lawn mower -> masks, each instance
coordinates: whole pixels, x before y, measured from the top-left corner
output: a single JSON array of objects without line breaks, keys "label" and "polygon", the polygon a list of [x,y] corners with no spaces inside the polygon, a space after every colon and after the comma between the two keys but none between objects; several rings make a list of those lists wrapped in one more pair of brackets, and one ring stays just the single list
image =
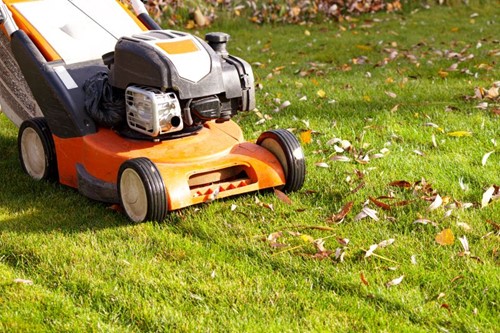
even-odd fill
[{"label": "lawn mower", "polygon": [[303,151],[297,139],[291,132],[281,129],[264,131],[254,143],[245,141],[241,129],[231,118],[241,111],[252,111],[255,107],[254,77],[251,66],[245,61],[227,53],[228,34],[218,32],[208,33],[203,39],[181,31],[162,29],[149,15],[142,1],[131,1],[131,8],[114,0],[0,0],[0,25],[3,35],[0,40],[0,100],[2,111],[19,127],[18,148],[22,169],[35,180],[52,180],[76,189],[86,197],[103,202],[120,204],[128,217],[135,222],[165,220],[169,211],[222,198],[265,189],[275,188],[287,192],[300,190],[305,178],[305,164]]}]

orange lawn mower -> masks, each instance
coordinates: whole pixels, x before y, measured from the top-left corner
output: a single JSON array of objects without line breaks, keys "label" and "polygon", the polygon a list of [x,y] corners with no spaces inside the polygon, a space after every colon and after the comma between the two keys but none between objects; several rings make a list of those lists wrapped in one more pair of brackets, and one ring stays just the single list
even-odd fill
[{"label": "orange lawn mower", "polygon": [[142,1],[131,1],[133,11],[115,0],[0,0],[0,101],[2,110],[19,128],[18,143],[19,157],[23,170],[35,180],[53,180],[76,189],[85,196],[98,201],[121,204],[126,215],[133,221],[163,221],[170,211],[220,198],[276,187],[286,192],[300,190],[305,178],[305,164],[303,151],[296,137],[288,131],[280,129],[263,132],[255,143],[244,141],[241,129],[231,118],[240,111],[249,111],[255,108],[254,78],[251,66],[245,61],[228,53],[226,46],[230,36],[224,33],[208,33],[204,40],[184,32],[162,29],[148,14]]}]

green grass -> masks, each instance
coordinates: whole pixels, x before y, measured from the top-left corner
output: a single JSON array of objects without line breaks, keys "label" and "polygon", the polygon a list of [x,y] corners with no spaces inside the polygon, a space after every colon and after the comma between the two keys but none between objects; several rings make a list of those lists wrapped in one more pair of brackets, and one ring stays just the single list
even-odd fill
[{"label": "green grass", "polygon": [[[224,30],[231,34],[230,52],[254,64],[254,72],[261,87],[257,94],[259,113],[272,117],[262,124],[256,111],[236,116],[248,140],[255,140],[262,131],[272,128],[291,128],[298,137],[304,130],[312,130],[312,142],[304,144],[308,170],[304,189],[290,195],[293,205],[285,205],[271,191],[237,197],[176,211],[163,223],[132,224],[121,214],[60,185],[33,181],[20,171],[17,153],[17,130],[3,115],[0,120],[0,332],[119,332],[158,331],[273,332],[338,331],[361,332],[498,332],[500,291],[499,236],[488,220],[500,223],[500,200],[480,209],[482,195],[490,185],[500,185],[500,118],[492,112],[498,102],[491,101],[487,110],[478,109],[479,100],[466,101],[463,96],[473,96],[475,87],[489,88],[500,79],[498,48],[499,14],[493,1],[470,7],[436,8],[401,14],[380,14],[364,17],[355,22],[330,23],[301,26],[256,26],[243,21],[226,20],[210,30]],[[412,183],[423,179],[448,202],[473,203],[473,207],[452,210],[450,217],[444,217],[448,208],[427,211],[430,202],[421,199],[426,193],[391,187],[390,182],[403,179]],[[328,141],[335,138],[347,140],[359,151],[372,155],[387,147],[388,155],[365,163],[333,161],[328,158],[336,153]],[[379,222],[368,218],[354,221],[367,199],[392,193],[399,200],[413,200],[411,204],[385,211],[370,202],[369,207],[378,211]],[[345,249],[342,263],[332,255],[323,260],[313,259],[315,246],[295,233],[324,239],[327,250]],[[443,79],[438,73],[459,61],[439,55],[447,50],[475,57],[460,63],[457,70]],[[326,220],[352,200],[354,207],[341,224],[329,224]],[[442,246],[435,242],[436,234],[449,227],[457,238],[452,245]],[[364,259],[365,249],[391,237],[395,244],[375,250],[376,255]],[[274,232],[284,232],[277,241],[290,246],[276,249],[265,239]],[[375,66],[388,55],[383,48],[394,48],[399,55],[385,66]],[[457,237],[467,236],[470,246],[471,256],[459,256],[463,250]],[[470,131],[473,136],[453,137],[446,134],[455,131]],[[275,113],[277,98],[292,105]],[[388,288],[385,283],[404,275],[401,284]],[[351,59],[367,56],[369,64],[353,64]],[[427,218],[437,225],[414,224],[418,218]],[[483,167],[481,160],[485,153],[495,151]],[[258,205],[255,198],[274,207],[274,211]],[[318,68],[305,78],[299,72]],[[341,245],[336,239],[349,238],[348,245]],[[461,189],[459,179],[469,186],[468,192]],[[33,284],[16,283],[16,279],[31,280]],[[405,54],[417,57],[418,66]],[[362,181],[365,186],[352,193]],[[317,167],[323,161],[329,168]],[[369,283],[362,284],[361,273]],[[324,99],[316,94],[323,89]]]}]

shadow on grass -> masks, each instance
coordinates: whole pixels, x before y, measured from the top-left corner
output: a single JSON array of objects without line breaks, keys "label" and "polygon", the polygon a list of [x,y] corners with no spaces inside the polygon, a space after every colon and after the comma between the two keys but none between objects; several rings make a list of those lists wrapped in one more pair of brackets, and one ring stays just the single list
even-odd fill
[{"label": "shadow on grass", "polygon": [[0,210],[4,210],[0,218],[0,232],[5,231],[36,233],[45,233],[55,231],[70,232],[77,232],[127,226],[132,223],[120,212],[110,209],[110,205],[91,200],[79,194],[77,190],[55,183],[44,181],[36,181],[32,179],[22,171],[20,163],[18,159],[17,142],[15,138],[0,135],[0,154],[2,158],[0,164]]}]

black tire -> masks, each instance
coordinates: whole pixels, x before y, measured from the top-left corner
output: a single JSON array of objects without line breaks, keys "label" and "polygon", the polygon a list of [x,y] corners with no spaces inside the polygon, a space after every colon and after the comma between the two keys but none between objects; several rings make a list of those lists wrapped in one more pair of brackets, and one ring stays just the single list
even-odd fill
[{"label": "black tire", "polygon": [[129,219],[135,222],[152,221],[160,222],[165,220],[168,210],[168,206],[166,190],[162,177],[154,163],[146,158],[137,158],[126,161],[122,164],[119,170],[117,184],[120,203]]},{"label": "black tire", "polygon": [[306,170],[304,154],[301,146],[296,137],[288,131],[283,129],[277,129],[264,132],[259,137],[256,143],[274,154],[280,162],[284,170],[286,182],[280,189],[285,192],[290,192],[297,191],[301,189],[305,180],[305,176]]},{"label": "black tire", "polygon": [[20,127],[18,134],[18,147],[19,159],[23,170],[35,180],[45,180],[56,181],[58,178],[57,162],[54,143],[52,135],[45,118],[31,118],[23,122]]}]

